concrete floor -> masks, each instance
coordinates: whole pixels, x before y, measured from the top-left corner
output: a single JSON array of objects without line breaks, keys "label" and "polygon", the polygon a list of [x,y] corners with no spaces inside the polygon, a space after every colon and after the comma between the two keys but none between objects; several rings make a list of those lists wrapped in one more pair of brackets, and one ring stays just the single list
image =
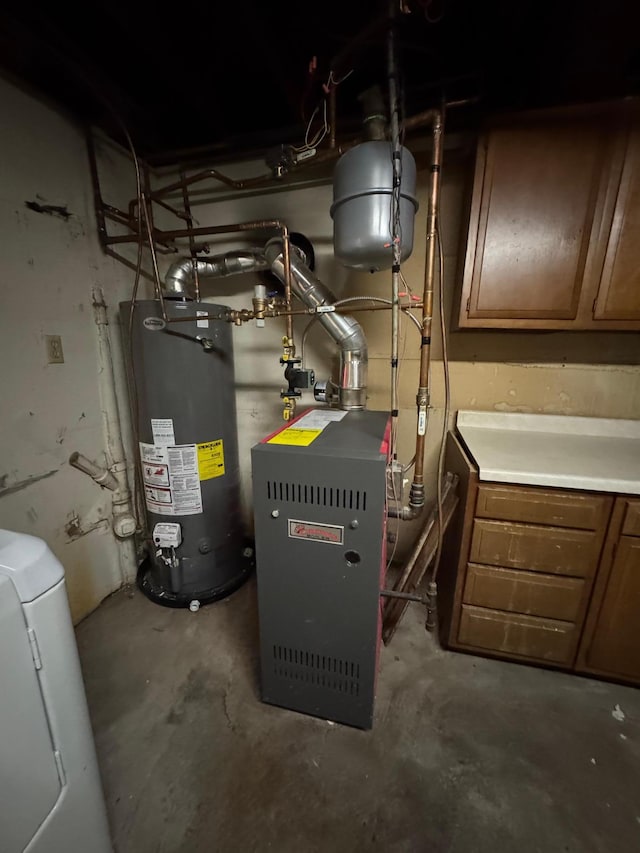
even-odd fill
[{"label": "concrete floor", "polygon": [[[77,631],[116,853],[248,853],[259,850],[292,853],[383,851],[387,853],[459,853],[557,851],[617,853],[640,850],[640,691],[550,671],[445,652],[424,632],[421,609],[413,604],[391,646],[383,651],[374,730],[362,732],[261,704],[258,697],[255,585],[253,580],[231,598],[194,614],[157,607],[132,590],[114,595],[80,625]],[[611,715],[617,703],[626,715],[622,723]]]}]

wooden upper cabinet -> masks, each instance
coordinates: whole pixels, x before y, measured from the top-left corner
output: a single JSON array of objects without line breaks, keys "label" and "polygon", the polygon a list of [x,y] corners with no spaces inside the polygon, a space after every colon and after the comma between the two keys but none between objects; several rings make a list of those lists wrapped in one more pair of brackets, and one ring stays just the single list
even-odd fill
[{"label": "wooden upper cabinet", "polygon": [[[609,183],[605,219],[605,224],[610,225],[604,249],[604,256],[597,294],[593,307],[594,321],[601,321],[640,321],[640,128],[634,123],[623,136],[623,155],[615,158]],[[616,169],[616,160],[620,164]],[[636,322],[634,328],[640,325]]]},{"label": "wooden upper cabinet", "polygon": [[640,328],[640,241],[634,239],[640,220],[640,136],[636,133],[625,139],[623,108],[618,104],[599,107],[574,107],[514,116],[494,125],[480,139],[476,163],[459,322],[460,327],[556,329]]}]

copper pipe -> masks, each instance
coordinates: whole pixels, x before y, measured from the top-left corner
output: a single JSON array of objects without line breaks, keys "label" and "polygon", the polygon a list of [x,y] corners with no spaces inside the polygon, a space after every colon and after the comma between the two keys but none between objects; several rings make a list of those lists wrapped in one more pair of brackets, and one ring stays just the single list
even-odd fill
[{"label": "copper pipe", "polygon": [[160,303],[161,314],[163,319],[168,322],[168,317],[162,290],[162,285],[160,277],[155,249],[154,231],[151,210],[151,203],[143,192],[141,199],[141,204],[144,221],[148,239],[148,247],[150,252],[154,275],[154,286],[156,297]]},{"label": "copper pipe", "polygon": [[[405,132],[413,130],[429,124],[433,125],[434,121],[436,121],[441,114],[440,110],[436,109],[430,109],[409,117],[401,124],[401,131]],[[446,102],[443,106],[443,110],[448,110],[472,104],[478,102],[479,98],[464,99]]]},{"label": "copper pipe", "polygon": [[[279,220],[259,220],[259,221],[220,226],[210,226],[191,229],[160,230],[156,229],[154,233],[156,243],[189,237],[191,234],[195,237],[257,230],[265,230],[271,228],[282,230],[285,224]],[[117,243],[138,242],[138,236],[123,235],[108,238],[106,243],[113,244]]]},{"label": "copper pipe", "polygon": [[444,114],[438,111],[432,111],[432,158],[427,215],[426,235],[427,239],[423,296],[422,301],[422,337],[420,359],[419,385],[416,397],[417,413],[416,445],[414,474],[410,490],[408,506],[390,507],[388,512],[389,516],[409,520],[417,518],[423,510],[425,501],[424,476],[424,459],[428,410],[430,401],[429,372],[431,357],[431,334],[433,315],[433,300],[437,244],[438,217],[443,151],[443,134]]},{"label": "copper pipe", "polygon": [[[175,323],[202,320],[215,320],[229,322],[233,322],[231,313],[244,315],[248,320],[253,319],[253,309],[234,309],[228,316],[197,315],[175,317],[167,319],[167,323]],[[284,310],[277,308],[271,308],[267,306],[264,312],[265,319],[275,319],[290,316],[322,316],[308,309],[300,309]],[[370,306],[356,306],[345,308],[336,308],[335,313],[348,315],[359,311],[391,311],[392,305],[372,305]],[[420,308],[420,304],[416,303],[401,307],[403,311],[413,307]],[[153,280],[152,276],[145,274],[148,279]]]},{"label": "copper pipe", "polygon": [[431,337],[433,314],[433,299],[437,243],[437,222],[439,203],[443,146],[443,115],[438,112],[434,117],[432,130],[433,148],[427,216],[427,247],[423,299],[422,340],[420,364],[419,387],[417,396],[418,418],[419,425],[416,441],[416,460],[412,487],[421,487],[424,494],[424,452],[426,436],[426,416],[429,403],[429,371],[431,356]]},{"label": "copper pipe", "polygon": [[[334,313],[343,314],[350,314],[361,311],[388,311],[392,310],[392,304],[385,304],[381,305],[360,306],[356,305],[347,308],[337,307]],[[289,312],[279,309],[273,309],[273,313],[268,316],[284,316],[288,313],[294,315],[321,316],[314,311],[306,309],[294,309]],[[410,305],[401,305],[401,310],[407,310],[413,308],[418,308],[422,307],[420,303],[413,303]]]},{"label": "copper pipe", "polygon": [[428,124],[432,124],[438,114],[438,110],[430,109],[407,118],[403,121],[401,127],[401,132],[405,132],[410,131]]},{"label": "copper pipe", "polygon": [[[124,212],[115,210],[124,218],[128,220],[129,226],[133,229],[137,219],[136,210],[138,203],[138,199],[134,198],[129,202],[128,209],[128,216]],[[186,221],[189,223],[189,218],[185,212],[179,210],[159,198],[154,198],[153,201],[177,217]]]},{"label": "copper pipe", "polygon": [[242,180],[236,180],[232,179],[215,169],[209,169],[198,173],[189,177],[184,177],[180,180],[155,190],[150,197],[155,200],[174,191],[184,189],[196,183],[209,179],[215,179],[222,183],[235,189],[243,189],[258,186],[262,183],[271,182],[273,179],[270,174]]},{"label": "copper pipe", "polygon": [[[290,238],[288,228],[283,225],[282,234],[282,247],[284,274],[285,303],[287,308],[286,325],[287,347],[293,347],[293,318],[291,314],[291,265]],[[295,350],[291,350],[291,354],[295,357]]]},{"label": "copper pipe", "polygon": [[103,212],[110,217],[116,220],[121,220],[123,224],[129,224],[131,218],[123,211],[106,203],[102,202]]}]

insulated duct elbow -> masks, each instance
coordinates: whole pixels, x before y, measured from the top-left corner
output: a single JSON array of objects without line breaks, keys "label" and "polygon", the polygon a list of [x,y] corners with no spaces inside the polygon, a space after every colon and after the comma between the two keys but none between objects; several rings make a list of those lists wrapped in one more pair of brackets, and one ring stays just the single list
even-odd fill
[{"label": "insulated duct elbow", "polygon": [[[339,314],[333,310],[318,314],[319,322],[340,348],[340,373],[337,383],[331,383],[329,397],[334,397],[341,409],[352,410],[365,409],[366,403],[367,369],[368,359],[366,339],[360,324],[352,317]],[[307,307],[315,309],[336,304],[336,298],[330,289],[318,279],[294,251],[290,256],[291,274],[291,291]],[[285,280],[284,263],[281,240],[277,238],[268,242],[264,253],[268,264],[272,271],[281,281]]]},{"label": "insulated duct elbow", "polygon": [[203,259],[182,258],[171,265],[165,277],[165,285],[164,289],[167,296],[177,296],[189,298],[193,298],[193,284],[196,274],[200,277],[213,277],[218,278],[260,271],[268,268],[268,264],[263,254],[255,249],[246,251],[233,251]]}]

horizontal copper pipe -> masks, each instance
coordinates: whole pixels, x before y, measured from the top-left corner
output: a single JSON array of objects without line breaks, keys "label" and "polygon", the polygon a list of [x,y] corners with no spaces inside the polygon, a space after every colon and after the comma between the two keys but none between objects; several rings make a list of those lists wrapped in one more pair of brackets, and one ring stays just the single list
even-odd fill
[{"label": "horizontal copper pipe", "polygon": [[[261,220],[259,221],[221,226],[212,226],[189,229],[161,230],[155,228],[154,241],[160,243],[176,239],[220,234],[233,233],[274,228],[281,230],[287,226],[279,220]],[[135,242],[140,238],[136,235],[122,235],[107,238],[106,242],[109,244]]]},{"label": "horizontal copper pipe", "polygon": [[215,169],[208,169],[196,174],[164,186],[150,193],[149,197],[154,201],[172,192],[186,188],[194,184],[209,179],[214,179],[226,185],[235,189],[243,189],[256,187],[263,183],[273,181],[272,174],[239,180],[235,180],[227,176]]},{"label": "horizontal copper pipe", "polygon": [[[274,319],[289,316],[304,316],[311,317],[318,316],[316,312],[305,309],[279,310],[281,309],[266,309],[264,315],[266,319]],[[198,320],[215,320],[229,322],[234,322],[230,314],[228,318],[217,316],[205,315],[182,316],[173,318],[166,318],[166,323],[194,322]],[[374,311],[391,310],[392,305],[383,305],[361,306],[354,305],[349,307],[341,308],[336,308],[335,313],[344,314],[350,314],[360,311]],[[402,311],[411,308],[422,308],[421,303],[413,303],[410,305],[400,305]],[[233,309],[235,313],[242,314],[253,315],[253,309]],[[248,321],[255,318],[252,316],[247,316]]]}]

